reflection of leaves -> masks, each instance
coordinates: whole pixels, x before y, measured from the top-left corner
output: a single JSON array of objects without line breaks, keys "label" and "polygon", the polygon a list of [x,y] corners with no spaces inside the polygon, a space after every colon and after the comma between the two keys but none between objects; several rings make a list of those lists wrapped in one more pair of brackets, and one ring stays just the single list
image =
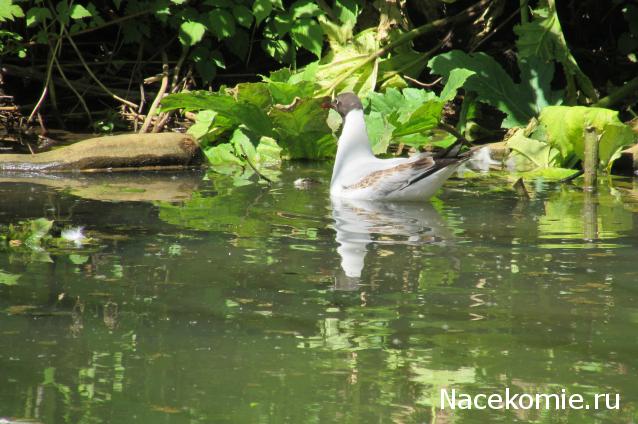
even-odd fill
[{"label": "reflection of leaves", "polygon": [[423,366],[416,362],[411,363],[410,371],[414,374],[412,380],[431,389],[424,389],[423,394],[417,402],[424,405],[433,406],[439,406],[439,402],[441,389],[448,388],[453,385],[470,384],[476,382],[476,369],[467,367],[454,370],[444,370],[430,369]]},{"label": "reflection of leaves", "polygon": [[20,276],[21,275],[8,273],[1,270],[0,271],[0,284],[5,285],[16,285]]},{"label": "reflection of leaves", "polygon": [[[585,229],[585,221],[583,217],[584,198],[581,191],[564,189],[551,195],[545,203],[545,213],[540,217],[538,227],[542,239],[558,239],[565,238],[582,240]],[[614,239],[621,233],[630,231],[634,228],[632,212],[623,208],[623,202],[608,191],[599,191],[597,198],[597,213],[596,218],[600,239]],[[560,243],[557,247],[564,248]]]}]

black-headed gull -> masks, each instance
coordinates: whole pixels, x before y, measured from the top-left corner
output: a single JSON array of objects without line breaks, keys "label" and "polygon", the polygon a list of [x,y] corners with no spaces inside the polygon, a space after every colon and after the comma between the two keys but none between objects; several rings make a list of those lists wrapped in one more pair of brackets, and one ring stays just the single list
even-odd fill
[{"label": "black-headed gull", "polygon": [[324,106],[334,108],[343,117],[344,121],[342,133],[339,139],[330,188],[330,196],[357,200],[424,201],[431,197],[468,157],[458,158],[434,158],[428,154],[420,154],[407,158],[380,159],[374,156],[370,144],[365,123],[362,103],[354,93],[342,93]]}]

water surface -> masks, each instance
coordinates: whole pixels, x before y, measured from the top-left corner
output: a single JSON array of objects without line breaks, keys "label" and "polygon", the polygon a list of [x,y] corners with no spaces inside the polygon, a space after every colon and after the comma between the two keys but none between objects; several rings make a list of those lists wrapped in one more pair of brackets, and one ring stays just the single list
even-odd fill
[{"label": "water surface", "polygon": [[[60,182],[6,179],[0,183],[0,225],[32,218],[56,219],[56,228],[82,225],[94,241],[82,247],[32,256],[7,249],[0,251],[0,271],[18,280],[0,279],[0,417],[54,423],[363,422],[431,423],[510,422],[634,423],[638,404],[637,355],[638,292],[636,191],[631,180],[618,180],[595,196],[585,195],[577,187],[536,182],[528,183],[532,198],[522,198],[503,180],[484,178],[454,179],[428,204],[372,204],[364,202],[331,202],[328,195],[329,166],[291,165],[273,186],[239,185],[231,177],[195,174],[146,175],[141,185],[122,180]],[[620,393],[620,411],[440,411],[439,390],[452,387],[467,393],[499,393],[507,387],[520,392]],[[293,181],[303,175],[322,182],[305,190],[294,189]]]}]

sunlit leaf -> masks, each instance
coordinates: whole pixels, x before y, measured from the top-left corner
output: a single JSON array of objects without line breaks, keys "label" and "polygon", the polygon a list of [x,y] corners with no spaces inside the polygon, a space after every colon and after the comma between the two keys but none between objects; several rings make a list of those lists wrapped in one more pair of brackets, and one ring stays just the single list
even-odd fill
[{"label": "sunlit leaf", "polygon": [[306,18],[302,18],[295,21],[295,23],[291,31],[292,37],[296,44],[310,51],[318,57],[321,57],[324,33],[320,25],[314,20]]},{"label": "sunlit leaf", "polygon": [[81,19],[92,16],[90,12],[85,7],[80,4],[74,4],[71,6],[70,13],[70,17],[75,20]]},{"label": "sunlit leaf", "polygon": [[192,46],[196,44],[201,41],[206,31],[206,27],[202,24],[198,22],[192,21],[185,21],[180,25],[179,36],[180,43],[186,46]]},{"label": "sunlit leaf", "polygon": [[252,12],[255,17],[256,23],[258,25],[267,17],[269,16],[272,10],[273,4],[272,6],[271,0],[255,0],[252,7]]},{"label": "sunlit leaf", "polygon": [[235,34],[236,29],[235,24],[235,19],[231,13],[223,9],[217,9],[212,11],[208,15],[209,29],[215,34],[218,40],[220,40],[231,37]]}]

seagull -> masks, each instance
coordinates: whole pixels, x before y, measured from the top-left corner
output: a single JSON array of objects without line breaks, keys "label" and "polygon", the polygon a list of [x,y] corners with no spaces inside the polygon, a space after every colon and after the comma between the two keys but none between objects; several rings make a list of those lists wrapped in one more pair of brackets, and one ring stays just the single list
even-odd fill
[{"label": "seagull", "polygon": [[359,200],[388,201],[423,201],[430,198],[468,157],[448,158],[450,157],[434,158],[425,152],[408,158],[381,159],[374,156],[367,133],[362,103],[356,94],[348,92],[340,94],[333,100],[324,102],[323,107],[335,109],[344,119],[343,129],[339,139],[330,187],[331,197]]}]

